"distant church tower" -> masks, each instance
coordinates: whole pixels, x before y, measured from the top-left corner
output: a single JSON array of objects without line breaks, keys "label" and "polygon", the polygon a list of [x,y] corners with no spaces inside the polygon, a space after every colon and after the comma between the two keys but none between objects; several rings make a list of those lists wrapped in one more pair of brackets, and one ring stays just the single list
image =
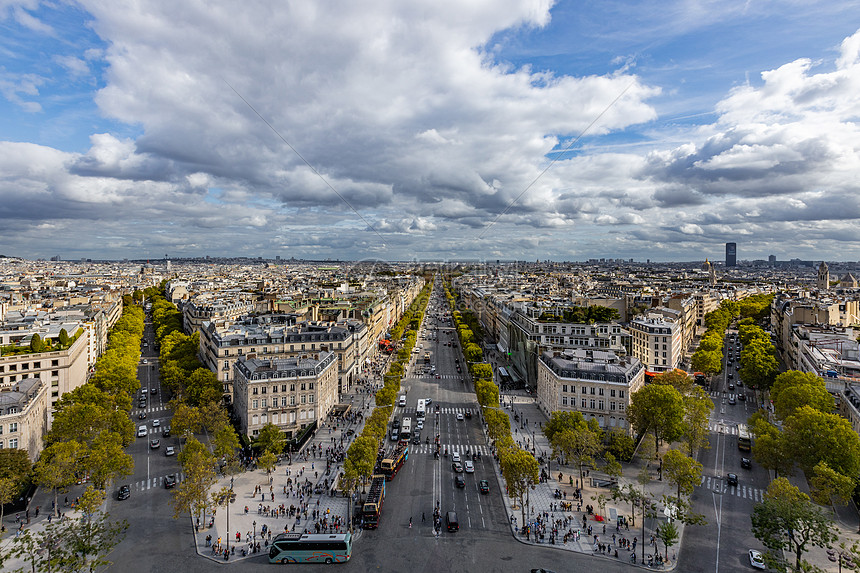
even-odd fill
[{"label": "distant church tower", "polygon": [[707,271],[709,276],[709,283],[712,287],[716,285],[716,276],[715,267],[706,257],[706,261],[702,264],[702,270]]},{"label": "distant church tower", "polygon": [[829,269],[826,263],[822,261],[818,269],[817,286],[818,290],[829,290],[830,286],[830,280]]}]

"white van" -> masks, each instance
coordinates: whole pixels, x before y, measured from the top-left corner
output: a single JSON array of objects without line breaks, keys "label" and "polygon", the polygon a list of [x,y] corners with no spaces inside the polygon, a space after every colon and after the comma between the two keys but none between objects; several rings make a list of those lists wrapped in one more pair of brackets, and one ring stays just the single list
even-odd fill
[{"label": "white van", "polygon": [[148,431],[147,426],[143,425],[140,425],[138,429],[137,436],[140,437],[144,437],[147,435]]},{"label": "white van", "polygon": [[403,395],[399,397],[399,403],[398,403],[400,407],[405,407],[407,404],[407,400],[405,395]]}]

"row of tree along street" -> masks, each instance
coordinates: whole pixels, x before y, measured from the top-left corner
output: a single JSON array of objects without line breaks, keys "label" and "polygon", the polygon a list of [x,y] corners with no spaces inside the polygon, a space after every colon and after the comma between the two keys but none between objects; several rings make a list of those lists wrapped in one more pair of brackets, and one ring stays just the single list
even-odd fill
[{"label": "row of tree along street", "polygon": [[[161,294],[165,285],[145,290],[146,299],[151,303],[151,313],[159,359],[161,384],[173,397],[170,403],[173,414],[170,424],[171,433],[179,436],[183,444],[178,459],[185,477],[174,491],[171,502],[175,519],[191,514],[204,521],[217,505],[228,504],[233,497],[225,492],[212,492],[212,487],[217,480],[219,472],[234,475],[243,471],[239,450],[240,440],[223,403],[221,385],[213,372],[201,364],[198,359],[199,333],[188,335],[183,332],[181,312]],[[209,444],[203,444],[194,435],[208,432]]]},{"label": "row of tree along street", "polygon": [[[136,369],[140,359],[140,345],[144,327],[144,312],[140,305],[142,293],[123,296],[123,313],[109,333],[107,349],[95,364],[95,371],[87,383],[61,397],[56,404],[51,430],[44,437],[45,447],[35,465],[31,469],[25,453],[14,461],[14,476],[0,469],[0,495],[6,495],[10,478],[16,486],[31,479],[40,486],[53,491],[52,520],[38,532],[23,529],[15,540],[10,554],[24,558],[34,571],[64,570],[75,571],[94,568],[108,563],[105,557],[123,537],[128,525],[124,522],[110,522],[107,515],[101,511],[106,486],[114,480],[127,476],[133,471],[133,459],[123,449],[134,440],[134,426],[130,418],[132,398],[139,388]],[[85,516],[81,520],[61,519],[67,504],[58,497],[74,483],[90,482],[85,493],[71,503]],[[43,340],[31,341],[31,352],[39,352],[55,349],[55,345],[69,347],[75,340],[62,333],[57,341]]]},{"label": "row of tree along street", "polygon": [[433,286],[432,276],[425,276],[426,285],[390,332],[392,342],[397,341],[396,358],[392,361],[383,377],[383,385],[375,395],[376,406],[366,419],[363,429],[347,450],[342,473],[338,486],[349,497],[370,480],[376,466],[379,451],[384,441],[393,407],[401,389],[401,382],[417,339],[417,335],[428,305]]}]

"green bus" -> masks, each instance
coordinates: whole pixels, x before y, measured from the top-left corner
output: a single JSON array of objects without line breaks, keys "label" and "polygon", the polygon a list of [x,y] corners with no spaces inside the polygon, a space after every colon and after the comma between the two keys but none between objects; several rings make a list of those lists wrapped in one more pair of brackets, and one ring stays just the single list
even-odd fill
[{"label": "green bus", "polygon": [[352,548],[351,533],[333,534],[318,534],[284,533],[277,536],[272,542],[269,552],[269,563],[345,563],[350,559]]}]

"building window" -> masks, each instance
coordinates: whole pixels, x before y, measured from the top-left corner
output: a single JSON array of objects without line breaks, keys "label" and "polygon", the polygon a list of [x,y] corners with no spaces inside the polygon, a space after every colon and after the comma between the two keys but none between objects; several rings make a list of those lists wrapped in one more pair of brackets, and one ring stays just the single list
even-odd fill
[{"label": "building window", "polygon": [[304,404],[306,403],[306,395],[302,394],[304,395],[301,395],[301,403]]},{"label": "building window", "polygon": [[568,392],[568,388],[566,384],[562,386],[562,391],[563,393],[567,393]]},{"label": "building window", "polygon": [[287,406],[288,400],[286,396],[282,396],[281,399],[281,405],[283,406]]},{"label": "building window", "polygon": [[16,438],[10,438],[8,444],[10,449],[17,449],[18,445],[18,439]]},{"label": "building window", "polygon": [[616,392],[615,389],[610,389],[610,397],[614,397],[613,398],[616,396]]},{"label": "building window", "polygon": [[604,400],[599,400],[598,403],[598,409],[600,410],[604,410]]},{"label": "building window", "polygon": [[619,390],[619,398],[622,398],[622,400],[625,396],[625,391],[623,390]]},{"label": "building window", "polygon": [[253,387],[252,389],[252,393],[253,395],[257,395],[258,393],[258,387]]},{"label": "building window", "polygon": [[295,383],[291,383],[290,386],[290,391],[293,392],[296,390]]},{"label": "building window", "polygon": [[314,403],[314,395],[312,394],[310,395],[309,396],[309,403]]},{"label": "building window", "polygon": [[599,396],[603,396],[604,394],[604,388],[599,388],[598,390],[598,394]]},{"label": "building window", "polygon": [[568,404],[568,400],[567,396],[563,396],[562,399],[562,404],[563,406],[567,406]]},{"label": "building window", "polygon": [[623,411],[625,410],[625,406],[624,403],[619,403],[618,406],[619,411]]},{"label": "building window", "polygon": [[301,383],[300,386],[300,390],[302,391],[306,390],[306,385],[305,383]]},{"label": "building window", "polygon": [[[16,433],[18,430],[18,422],[14,422],[9,424],[9,433]],[[10,413],[16,413],[18,409],[13,409],[14,411],[10,410],[9,414]]]},{"label": "building window", "polygon": [[276,393],[278,392],[278,388],[277,385],[274,385],[272,388],[272,393]]},{"label": "building window", "polygon": [[59,366],[59,360],[52,360],[51,362],[51,366],[54,367]]},{"label": "building window", "polygon": [[595,389],[596,391],[595,387],[591,387],[590,390],[591,395],[595,395]]},{"label": "building window", "polygon": [[596,409],[596,401],[595,399],[591,399],[589,403],[590,407],[592,410]]},{"label": "building window", "polygon": [[581,401],[581,408],[585,409],[586,407],[587,409],[587,401],[584,397]]},{"label": "building window", "polygon": [[259,400],[255,399],[253,400],[252,401],[252,408],[255,409],[259,408]]},{"label": "building window", "polygon": [[314,382],[310,382],[309,385],[309,390],[314,390]]},{"label": "building window", "polygon": [[262,408],[266,408],[267,406],[267,399],[265,398],[263,398],[261,402],[261,406]]},{"label": "building window", "polygon": [[290,396],[290,402],[289,402],[291,406],[295,405],[295,395],[291,395],[293,396]]},{"label": "building window", "polygon": [[616,409],[616,404],[614,401],[610,401],[610,410],[613,411]]},{"label": "building window", "polygon": [[262,388],[261,386],[261,392],[262,394],[266,394],[267,392],[267,387],[263,386]]}]

